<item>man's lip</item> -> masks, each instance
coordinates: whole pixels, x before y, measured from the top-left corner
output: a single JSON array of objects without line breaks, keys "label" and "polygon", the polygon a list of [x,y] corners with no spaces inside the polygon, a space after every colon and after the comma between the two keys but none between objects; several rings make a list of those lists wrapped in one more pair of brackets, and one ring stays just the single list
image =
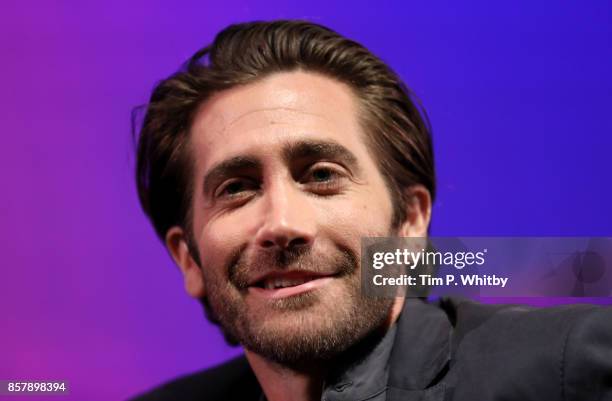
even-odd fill
[{"label": "man's lip", "polygon": [[332,275],[320,275],[310,280],[298,285],[293,286],[270,289],[261,288],[256,286],[250,286],[248,289],[249,293],[258,297],[271,300],[284,298],[298,295],[307,292],[316,290],[323,287],[331,282],[336,278]]},{"label": "man's lip", "polygon": [[259,287],[265,280],[274,279],[285,279],[289,280],[294,279],[306,279],[313,280],[326,277],[330,277],[334,275],[334,273],[328,273],[316,272],[301,270],[293,270],[289,271],[278,271],[268,272],[258,276],[248,282],[248,287]]}]

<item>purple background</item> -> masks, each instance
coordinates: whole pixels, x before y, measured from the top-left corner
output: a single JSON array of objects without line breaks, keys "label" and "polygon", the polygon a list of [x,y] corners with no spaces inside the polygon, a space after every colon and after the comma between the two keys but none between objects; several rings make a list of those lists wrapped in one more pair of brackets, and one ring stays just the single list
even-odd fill
[{"label": "purple background", "polygon": [[[0,201],[1,240],[0,313],[0,379],[63,379],[71,381],[72,395],[64,398],[95,401],[122,399],[171,377],[215,364],[240,351],[226,346],[217,330],[205,322],[199,305],[184,294],[181,278],[138,207],[133,178],[129,124],[130,108],[146,101],[155,82],[173,72],[189,55],[212,39],[215,32],[230,23],[256,19],[305,18],[327,25],[359,41],[392,65],[423,100],[433,125],[439,184],[432,235],[612,236],[610,202],[610,150],[612,146],[612,6],[608,0],[570,3],[521,1],[501,5],[487,1],[473,2],[336,2],[314,0],[309,2],[182,2],[138,1],[56,2],[4,0],[0,13],[1,152],[2,194]],[[563,300],[545,300],[547,305]]]}]

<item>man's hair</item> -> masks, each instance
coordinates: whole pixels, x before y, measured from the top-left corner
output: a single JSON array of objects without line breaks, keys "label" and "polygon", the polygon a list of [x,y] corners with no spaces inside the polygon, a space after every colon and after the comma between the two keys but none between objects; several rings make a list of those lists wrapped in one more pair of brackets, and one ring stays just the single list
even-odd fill
[{"label": "man's hair", "polygon": [[136,177],[140,203],[163,242],[168,229],[177,224],[191,234],[191,204],[193,189],[193,163],[188,145],[190,128],[199,106],[214,94],[230,88],[251,83],[277,72],[302,71],[318,73],[348,85],[358,100],[358,117],[366,135],[365,140],[376,161],[390,191],[393,204],[393,227],[398,227],[406,218],[405,205],[409,202],[407,188],[419,183],[429,190],[433,200],[435,194],[435,177],[432,145],[429,124],[410,91],[396,74],[382,61],[361,45],[323,26],[309,22],[281,20],[269,22],[256,22],[232,25],[221,31],[210,45],[196,52],[179,71],[157,84],[153,91],[138,135]]}]

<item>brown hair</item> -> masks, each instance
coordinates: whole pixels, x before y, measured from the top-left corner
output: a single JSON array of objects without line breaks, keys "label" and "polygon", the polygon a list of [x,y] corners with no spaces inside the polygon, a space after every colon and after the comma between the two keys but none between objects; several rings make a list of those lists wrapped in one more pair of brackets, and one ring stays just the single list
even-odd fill
[{"label": "brown hair", "polygon": [[394,207],[393,223],[396,228],[406,217],[403,205],[408,201],[406,188],[421,183],[435,197],[435,178],[432,143],[428,122],[410,91],[389,67],[360,44],[345,38],[325,27],[310,22],[281,20],[269,22],[256,22],[232,25],[220,32],[211,44],[195,53],[179,71],[157,84],[146,107],[146,113],[138,136],[136,178],[140,202],[162,242],[168,229],[177,224],[190,232],[192,182],[191,162],[187,146],[191,124],[198,106],[213,94],[235,86],[249,83],[273,73],[300,69],[320,73],[344,83],[351,87],[360,102],[360,119],[367,136],[366,140],[377,161],[391,193]]}]

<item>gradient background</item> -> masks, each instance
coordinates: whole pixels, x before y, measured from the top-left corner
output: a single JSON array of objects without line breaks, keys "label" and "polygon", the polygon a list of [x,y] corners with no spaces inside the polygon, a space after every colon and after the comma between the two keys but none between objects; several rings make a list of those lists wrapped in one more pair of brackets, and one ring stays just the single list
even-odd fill
[{"label": "gradient background", "polygon": [[[332,1],[288,2],[195,1],[179,3],[152,1],[49,2],[4,0],[0,12],[1,153],[2,195],[0,199],[1,242],[0,299],[0,379],[63,379],[71,382],[71,400],[120,400],[174,376],[210,366],[240,352],[225,345],[219,333],[205,321],[199,305],[184,294],[181,278],[139,208],[133,181],[133,160],[129,129],[130,108],[146,101],[154,83],[172,72],[197,49],[212,40],[214,33],[229,23],[255,19],[306,18],[329,26],[363,43],[395,68],[422,100],[433,124],[439,188],[431,234],[453,236],[612,236],[610,148],[612,144],[612,4],[608,1],[572,2],[436,2]],[[550,305],[568,300],[548,299],[527,301]]]}]

